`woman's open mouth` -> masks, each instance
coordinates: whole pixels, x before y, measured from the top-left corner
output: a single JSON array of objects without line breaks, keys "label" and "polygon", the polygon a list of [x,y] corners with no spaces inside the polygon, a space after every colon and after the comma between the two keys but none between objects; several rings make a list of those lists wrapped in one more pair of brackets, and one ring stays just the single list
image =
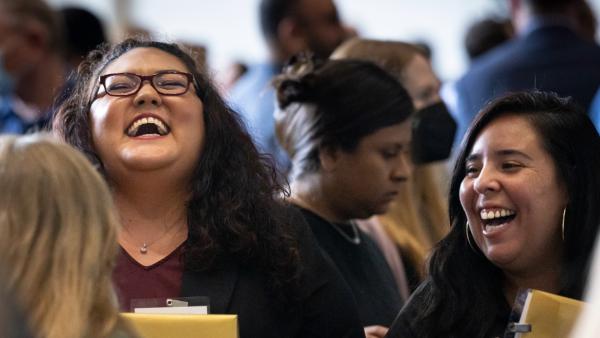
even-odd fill
[{"label": "woman's open mouth", "polygon": [[489,234],[499,230],[504,225],[508,223],[513,220],[516,216],[516,211],[509,209],[499,208],[497,209],[481,209],[480,214],[481,220],[484,227],[484,234],[488,233]]},{"label": "woman's open mouth", "polygon": [[157,118],[149,116],[151,117],[141,117],[133,121],[127,129],[126,134],[130,137],[137,137],[146,135],[155,136],[163,136],[168,135],[170,131],[168,127],[164,122]]}]

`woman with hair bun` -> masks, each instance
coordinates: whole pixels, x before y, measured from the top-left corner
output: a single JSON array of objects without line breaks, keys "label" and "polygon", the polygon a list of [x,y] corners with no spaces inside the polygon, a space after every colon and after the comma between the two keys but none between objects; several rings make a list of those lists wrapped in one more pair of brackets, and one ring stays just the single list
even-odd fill
[{"label": "woman with hair bun", "polygon": [[[445,194],[448,173],[446,160],[450,155],[455,133],[456,124],[439,95],[440,81],[420,48],[414,45],[399,41],[390,41],[353,38],[340,45],[331,56],[332,59],[355,59],[373,62],[391,74],[404,86],[411,97],[416,110],[413,119],[412,158],[412,169],[411,176],[385,214],[376,216],[365,222],[358,222],[362,229],[376,236],[397,278],[398,274],[397,260],[401,260],[409,287],[401,290],[407,298],[425,278],[425,263],[431,249],[448,231],[447,203]],[[385,251],[388,247],[392,248],[391,252]]]},{"label": "woman with hair bun", "polygon": [[409,174],[408,156],[410,148],[412,102],[406,91],[396,80],[374,64],[361,61],[329,61],[321,65],[305,56],[301,56],[289,65],[284,73],[275,82],[279,107],[275,117],[277,137],[292,161],[290,202],[300,210],[308,222],[321,247],[332,259],[350,286],[358,305],[362,324],[368,337],[383,337],[402,302],[390,269],[375,243],[358,229],[352,219],[362,219],[385,212]]}]

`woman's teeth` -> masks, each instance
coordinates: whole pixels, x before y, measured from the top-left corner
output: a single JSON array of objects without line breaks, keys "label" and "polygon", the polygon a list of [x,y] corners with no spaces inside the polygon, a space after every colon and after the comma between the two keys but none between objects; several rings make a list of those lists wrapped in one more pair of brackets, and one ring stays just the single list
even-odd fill
[{"label": "woman's teeth", "polygon": [[502,230],[503,226],[507,224],[515,218],[516,212],[512,210],[508,209],[496,209],[494,210],[484,209],[480,211],[480,217],[481,217],[484,229],[484,234],[490,234]]},{"label": "woman's teeth", "polygon": [[480,211],[480,216],[482,220],[492,220],[498,218],[510,216],[514,215],[516,213],[512,210],[506,209],[488,210],[485,210],[485,209]]},{"label": "woman's teeth", "polygon": [[152,117],[146,117],[138,120],[133,123],[130,127],[127,132],[128,136],[137,136],[139,128],[143,125],[148,124],[154,125],[158,134],[162,136],[167,134],[168,130],[164,123],[160,120],[156,118]]}]

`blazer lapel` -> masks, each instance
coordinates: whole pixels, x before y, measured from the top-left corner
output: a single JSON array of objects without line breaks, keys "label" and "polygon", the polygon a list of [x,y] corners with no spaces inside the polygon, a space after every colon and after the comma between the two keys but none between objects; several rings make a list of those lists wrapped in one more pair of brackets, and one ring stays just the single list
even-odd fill
[{"label": "blazer lapel", "polygon": [[238,278],[238,265],[233,260],[229,260],[224,263],[214,267],[207,271],[198,272],[194,271],[184,270],[182,281],[181,297],[208,296],[209,298],[210,313],[217,314],[223,314],[228,312],[228,306],[230,302],[234,288]]}]

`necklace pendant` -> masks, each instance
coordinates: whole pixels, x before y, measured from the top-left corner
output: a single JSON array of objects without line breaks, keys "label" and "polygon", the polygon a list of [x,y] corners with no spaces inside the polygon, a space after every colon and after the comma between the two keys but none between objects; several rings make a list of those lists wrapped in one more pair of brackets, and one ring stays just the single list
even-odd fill
[{"label": "necklace pendant", "polygon": [[351,243],[355,245],[359,245],[361,243],[360,234],[358,227],[355,223],[351,221],[349,225],[353,233],[352,237],[349,236],[344,229],[342,229],[337,225],[335,223],[329,222],[328,223],[346,240]]},{"label": "necklace pendant", "polygon": [[145,242],[141,248],[140,246],[140,253],[143,254],[147,254],[148,250],[147,248],[147,244]]}]

